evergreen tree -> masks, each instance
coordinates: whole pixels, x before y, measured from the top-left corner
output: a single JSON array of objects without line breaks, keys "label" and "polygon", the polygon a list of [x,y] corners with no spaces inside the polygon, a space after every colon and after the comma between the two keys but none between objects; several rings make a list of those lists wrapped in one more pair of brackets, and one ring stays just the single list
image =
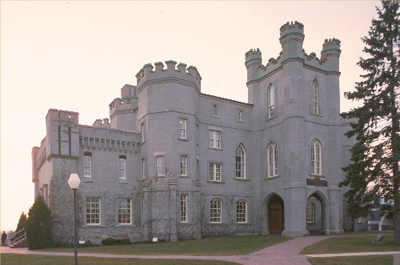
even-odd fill
[{"label": "evergreen tree", "polygon": [[53,229],[52,222],[51,213],[50,209],[46,205],[42,196],[38,196],[35,201],[33,205],[30,209],[28,214],[29,216],[27,222],[26,220],[25,228],[28,246],[28,248],[32,250],[37,249],[52,247],[54,243],[53,234]]},{"label": "evergreen tree", "polygon": [[14,231],[17,232],[23,229],[27,220],[27,216],[26,215],[23,211],[20,217],[16,230]]},{"label": "evergreen tree", "polygon": [[395,1],[382,1],[382,7],[377,9],[378,18],[373,20],[367,37],[362,38],[365,45],[364,52],[370,57],[366,59],[360,58],[358,64],[365,72],[362,76],[362,81],[356,83],[355,91],[345,93],[346,99],[362,101],[364,105],[352,109],[346,113],[342,113],[343,118],[355,118],[351,124],[351,130],[345,134],[349,137],[355,137],[356,143],[351,150],[351,163],[343,169],[347,178],[339,186],[348,186],[349,190],[345,194],[348,200],[348,211],[351,217],[366,216],[370,207],[379,203],[379,199],[383,197],[392,206],[390,210],[394,217],[395,231],[395,244],[400,244],[400,206],[399,183],[400,139],[399,120],[400,94],[399,81],[400,63],[399,44],[400,40],[399,25],[399,3]]}]

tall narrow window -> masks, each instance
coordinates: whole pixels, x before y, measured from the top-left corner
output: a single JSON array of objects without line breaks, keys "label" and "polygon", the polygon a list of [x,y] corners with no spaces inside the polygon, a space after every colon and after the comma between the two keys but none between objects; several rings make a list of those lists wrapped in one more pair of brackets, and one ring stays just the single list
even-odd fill
[{"label": "tall narrow window", "polygon": [[86,200],[86,224],[89,225],[97,225],[101,223],[101,199],[96,197],[87,197]]},{"label": "tall narrow window", "polygon": [[238,178],[245,179],[246,177],[245,172],[246,174],[246,156],[245,151],[242,145],[239,145],[239,146],[236,151],[236,178]]},{"label": "tall narrow window", "polygon": [[165,157],[163,156],[158,156],[156,157],[157,167],[157,176],[165,176]]},{"label": "tall narrow window", "polygon": [[179,138],[182,139],[187,139],[187,120],[184,118],[179,118]]},{"label": "tall narrow window", "polygon": [[118,199],[118,223],[121,224],[131,224],[132,222],[132,208],[131,199],[127,199],[123,198],[124,199]]},{"label": "tall narrow window", "polygon": [[238,119],[239,121],[243,121],[243,110],[238,110]]},{"label": "tall narrow window", "polygon": [[142,159],[142,164],[141,162],[142,166],[142,179],[145,179],[146,177],[146,160],[144,159]]},{"label": "tall narrow window", "polygon": [[319,114],[319,88],[318,84],[316,80],[314,80],[312,86],[312,105],[311,110],[313,114]]},{"label": "tall narrow window", "polygon": [[210,180],[213,181],[221,182],[222,180],[222,164],[218,163],[215,163],[211,162],[210,165]]},{"label": "tall narrow window", "polygon": [[144,121],[141,125],[141,141],[142,143],[146,141],[146,124]]},{"label": "tall narrow window", "polygon": [[313,175],[322,175],[322,151],[321,144],[318,140],[314,140],[312,143],[311,148],[311,171]]},{"label": "tall narrow window", "polygon": [[181,223],[187,223],[188,221],[188,195],[186,194],[181,194],[181,197],[180,218]]},{"label": "tall narrow window", "polygon": [[221,200],[217,199],[212,199],[210,202],[210,222],[213,223],[221,223],[222,221],[222,204]]},{"label": "tall narrow window", "polygon": [[275,99],[275,90],[273,86],[271,84],[268,88],[268,117],[271,118],[276,116]]},{"label": "tall narrow window", "polygon": [[218,106],[215,104],[213,104],[212,107],[212,115],[214,116],[218,116]]},{"label": "tall narrow window", "polygon": [[209,146],[210,148],[214,148],[221,149],[221,138],[222,136],[221,131],[211,130],[209,130]]},{"label": "tall narrow window", "polygon": [[120,172],[119,177],[121,179],[126,179],[126,156],[120,156],[119,159],[119,174]]},{"label": "tall narrow window", "polygon": [[92,158],[91,153],[87,152],[86,152],[84,154],[84,177],[90,178],[91,176],[92,168],[91,170]]},{"label": "tall narrow window", "polygon": [[315,223],[315,204],[311,202],[308,202],[307,205],[307,223]]},{"label": "tall narrow window", "polygon": [[196,179],[199,179],[200,177],[200,162],[198,157],[196,160]]},{"label": "tall narrow window", "polygon": [[199,124],[196,124],[196,144],[199,144]]},{"label": "tall narrow window", "polygon": [[180,175],[183,176],[187,176],[188,171],[187,166],[188,168],[188,159],[187,155],[181,155],[180,158]]},{"label": "tall narrow window", "polygon": [[236,207],[237,219],[237,223],[247,223],[247,202],[243,200],[241,200],[237,202]]},{"label": "tall narrow window", "polygon": [[271,143],[268,147],[268,177],[274,177],[278,176],[278,149],[276,144],[275,143]]}]

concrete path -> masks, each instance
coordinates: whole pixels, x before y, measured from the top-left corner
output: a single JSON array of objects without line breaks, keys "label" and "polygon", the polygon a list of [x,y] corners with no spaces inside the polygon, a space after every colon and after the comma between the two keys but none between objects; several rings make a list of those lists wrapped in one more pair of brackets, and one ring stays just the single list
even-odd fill
[{"label": "concrete path", "polygon": [[[376,252],[354,253],[332,254],[307,255],[299,255],[300,251],[307,246],[316,243],[333,236],[308,236],[306,237],[297,237],[292,240],[259,250],[248,255],[232,256],[191,256],[169,255],[120,255],[91,253],[80,253],[78,248],[78,257],[122,258],[127,259],[167,259],[210,260],[217,260],[233,262],[245,265],[311,265],[307,260],[308,257],[325,257],[346,256],[387,255],[400,254],[400,252]],[[33,255],[62,256],[73,256],[73,253],[65,252],[55,252],[31,251],[26,248],[19,248],[13,249],[6,247],[0,247],[0,253],[24,254]]]}]

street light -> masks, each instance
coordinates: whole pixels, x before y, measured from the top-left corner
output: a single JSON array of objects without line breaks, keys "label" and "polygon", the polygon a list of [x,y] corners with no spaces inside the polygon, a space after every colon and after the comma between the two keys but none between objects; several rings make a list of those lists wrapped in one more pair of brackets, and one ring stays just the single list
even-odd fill
[{"label": "street light", "polygon": [[77,225],[76,200],[76,192],[79,187],[80,183],[81,182],[78,174],[74,173],[72,173],[69,178],[68,183],[71,189],[73,190],[74,194],[74,249],[75,265],[77,265]]}]

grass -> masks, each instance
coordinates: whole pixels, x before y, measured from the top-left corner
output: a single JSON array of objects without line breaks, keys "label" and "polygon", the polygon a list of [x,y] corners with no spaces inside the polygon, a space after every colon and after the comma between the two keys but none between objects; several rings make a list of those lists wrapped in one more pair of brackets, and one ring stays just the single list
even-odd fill
[{"label": "grass", "polygon": [[309,258],[308,261],[313,265],[377,265],[375,264],[384,265],[392,265],[393,263],[393,256],[391,255],[387,255],[383,256],[368,256],[346,257],[324,258]]},{"label": "grass", "polygon": [[[78,253],[99,253],[114,254],[137,255],[179,255],[210,256],[241,255],[248,254],[268,246],[280,243],[292,239],[288,237],[274,236],[234,236],[216,237],[204,238],[200,240],[181,241],[173,242],[147,243],[127,245],[109,246],[87,247],[78,249]],[[45,249],[40,251],[65,252],[72,252],[73,248],[54,248],[50,249]]]},{"label": "grass", "polygon": [[[181,260],[177,259],[171,260],[159,260],[129,259],[114,259],[104,258],[82,257],[78,257],[78,261],[79,265],[96,265],[100,264],[105,265],[169,265],[214,265],[220,265],[237,264],[235,263],[220,261],[192,260]],[[0,264],[5,265],[55,265],[53,264],[74,265],[74,257],[54,256],[29,255],[7,254],[1,254],[0,260]]]},{"label": "grass", "polygon": [[341,236],[333,237],[309,246],[305,248],[301,251],[301,254],[317,254],[340,253],[365,252],[394,251],[400,251],[400,246],[394,244],[393,237],[393,231],[382,232],[385,236],[384,241],[386,242],[382,244],[374,244],[370,242],[375,239],[375,237],[378,232],[360,232],[346,233],[346,236]]}]

